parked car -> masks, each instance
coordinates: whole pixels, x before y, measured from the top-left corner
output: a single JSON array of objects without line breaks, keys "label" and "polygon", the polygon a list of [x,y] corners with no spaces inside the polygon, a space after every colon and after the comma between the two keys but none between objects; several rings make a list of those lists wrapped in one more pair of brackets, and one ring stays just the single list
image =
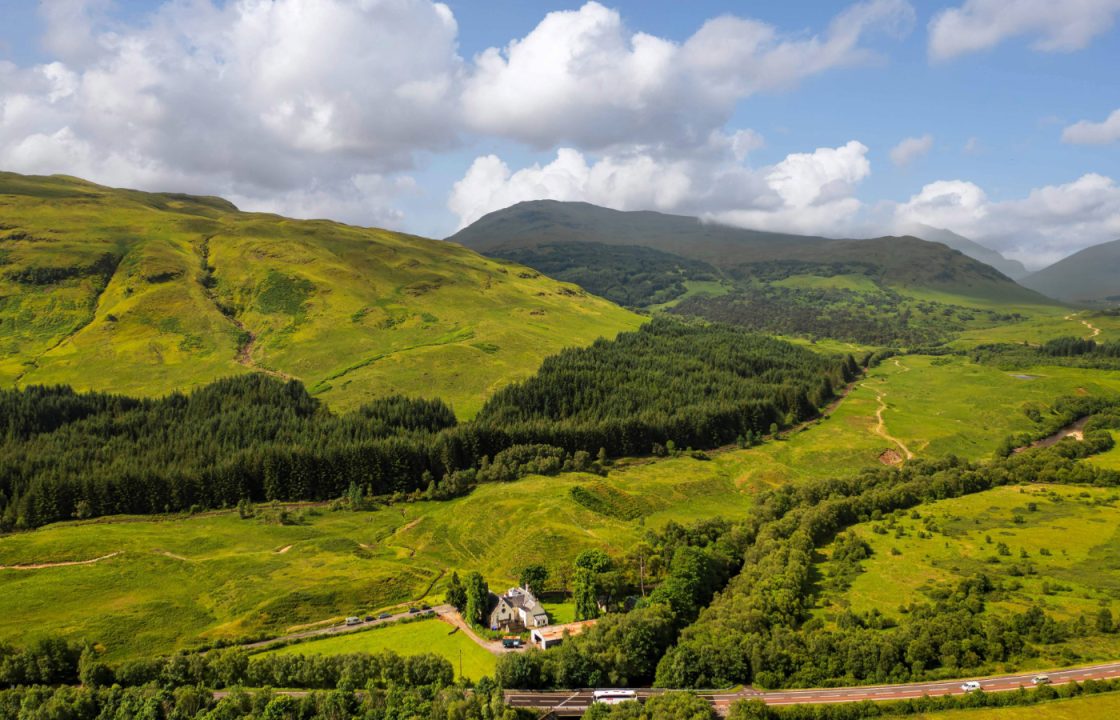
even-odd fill
[{"label": "parked car", "polygon": [[1037,685],[1045,685],[1051,683],[1050,677],[1045,674],[1041,674],[1033,677],[1032,680],[1032,684]]},{"label": "parked car", "polygon": [[421,610],[425,611],[429,611],[432,609],[430,605],[426,604],[421,605]]},{"label": "parked car", "polygon": [[963,692],[969,693],[976,691],[981,690],[981,684],[977,681],[969,681],[964,683],[960,686]]},{"label": "parked car", "polygon": [[367,615],[364,617],[364,621],[367,622],[374,620],[374,616],[372,615]]},{"label": "parked car", "polygon": [[409,615],[410,614],[416,614],[420,612],[419,608],[414,607],[410,607],[408,610]]},{"label": "parked car", "polygon": [[382,612],[376,617],[379,619],[387,619],[392,617],[392,614],[388,612]]}]

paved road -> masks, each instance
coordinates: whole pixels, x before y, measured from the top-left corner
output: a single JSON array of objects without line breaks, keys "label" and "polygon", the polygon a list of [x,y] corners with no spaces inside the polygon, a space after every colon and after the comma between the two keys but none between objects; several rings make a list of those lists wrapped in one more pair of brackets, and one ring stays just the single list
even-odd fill
[{"label": "paved road", "polygon": [[[985,678],[965,678],[947,681],[878,686],[771,691],[756,691],[749,688],[736,692],[701,692],[721,713],[725,713],[733,702],[744,699],[758,699],[773,705],[846,703],[868,700],[877,701],[898,700],[932,695],[963,694],[961,684],[968,680],[977,680],[985,692],[1004,692],[1032,686],[1032,677],[1044,673],[1036,672]],[[506,699],[509,704],[520,707],[554,710],[560,716],[579,716],[591,702],[591,690],[538,692],[507,691]],[[1072,681],[1099,680],[1120,678],[1120,662],[1044,672],[1054,684],[1063,684]],[[639,698],[646,698],[663,691],[650,689],[636,689]]]}]

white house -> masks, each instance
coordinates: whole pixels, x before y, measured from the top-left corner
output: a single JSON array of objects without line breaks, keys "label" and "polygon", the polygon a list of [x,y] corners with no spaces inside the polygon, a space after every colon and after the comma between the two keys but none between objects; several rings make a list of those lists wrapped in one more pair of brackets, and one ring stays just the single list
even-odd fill
[{"label": "white house", "polygon": [[492,601],[493,608],[490,614],[489,625],[493,630],[505,629],[542,627],[548,625],[548,616],[546,612],[528,588],[515,588],[510,589],[503,595],[497,596]]}]

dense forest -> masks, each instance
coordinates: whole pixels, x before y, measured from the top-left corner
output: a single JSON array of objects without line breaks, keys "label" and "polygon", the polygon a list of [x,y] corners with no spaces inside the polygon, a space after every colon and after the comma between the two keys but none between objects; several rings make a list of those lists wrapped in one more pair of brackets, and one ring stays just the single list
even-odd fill
[{"label": "dense forest", "polygon": [[478,481],[514,479],[530,472],[550,474],[568,469],[591,469],[591,457],[645,454],[672,441],[679,447],[710,448],[810,418],[860,371],[851,357],[824,358],[802,348],[732,328],[661,319],[649,323],[639,331],[550,358],[535,377],[501,391],[488,402],[474,422],[458,424],[451,410],[441,401],[385,397],[343,416],[334,415],[299,384],[254,374],[220,381],[191,393],[144,400],[56,387],[0,391],[0,530],[28,528],[54,521],[119,513],[162,513],[209,507],[231,507],[244,500],[322,500],[340,497],[355,485],[367,497],[420,491],[434,498],[456,495]]},{"label": "dense forest", "polygon": [[1026,344],[990,344],[978,346],[970,351],[973,361],[991,364],[1007,369],[1013,369],[1041,365],[1054,365],[1098,369],[1120,369],[1120,342],[1101,342],[1071,336],[1051,340],[1037,346]]},{"label": "dense forest", "polygon": [[749,283],[739,285],[730,293],[717,296],[696,295],[685,299],[671,309],[672,313],[735,325],[753,331],[777,334],[827,338],[878,346],[913,347],[936,345],[944,342],[976,320],[993,323],[1014,321],[1014,317],[1005,314],[928,301],[913,301],[886,287],[871,292],[840,288],[818,288],[792,287],[770,284]]},{"label": "dense forest", "polygon": [[686,293],[685,281],[710,281],[719,279],[718,271],[706,263],[646,247],[612,245],[590,242],[555,242],[528,247],[506,248],[499,253],[501,257],[533,268],[553,278],[577,284],[592,293],[626,307],[646,307],[668,302]]},{"label": "dense forest", "polygon": [[[604,618],[595,629],[576,637],[559,649],[501,658],[496,676],[507,687],[585,686],[589,684],[654,682],[663,687],[724,687],[746,682],[765,687],[827,686],[849,683],[900,682],[978,670],[997,662],[1018,660],[1032,653],[1032,647],[1105,632],[1098,617],[1057,620],[1036,606],[1018,613],[984,613],[987,604],[1001,589],[983,574],[969,578],[934,602],[912,605],[900,618],[848,614],[833,629],[810,617],[819,589],[811,574],[814,550],[855,524],[931,501],[969,494],[1016,482],[1075,483],[1120,486],[1120,473],[1078,461],[1113,446],[1108,428],[1120,426],[1119,404],[1092,398],[1069,398],[1060,403],[1057,417],[1092,417],[1083,442],[1068,441],[976,465],[951,457],[938,461],[916,461],[900,469],[868,470],[856,477],[788,485],[761,493],[752,515],[677,551],[695,559],[697,549],[714,562],[730,548],[743,551],[741,570],[724,587],[721,574],[704,571],[705,563],[682,563],[679,580],[667,580],[631,613]],[[696,598],[695,606],[660,595],[661,587],[677,585],[694,590],[677,596]],[[643,643],[622,653],[609,638],[644,637]]]}]

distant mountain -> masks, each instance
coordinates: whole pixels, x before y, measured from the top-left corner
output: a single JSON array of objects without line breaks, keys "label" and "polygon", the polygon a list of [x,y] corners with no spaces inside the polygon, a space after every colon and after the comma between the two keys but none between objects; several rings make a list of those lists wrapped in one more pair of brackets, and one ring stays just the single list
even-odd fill
[{"label": "distant mountain", "polygon": [[995,268],[1012,279],[1017,281],[1030,274],[1023,264],[1017,260],[1006,258],[999,253],[968,238],[946,229],[936,228],[924,224],[916,223],[906,228],[907,234],[932,242],[939,242],[959,251],[968,256]]},{"label": "distant mountain", "polygon": [[112,189],[69,177],[32,177],[0,172],[0,386],[67,383],[77,388],[155,396],[255,370],[300,380],[334,408],[346,409],[388,393],[445,398],[461,416],[471,416],[496,389],[532,374],[547,355],[640,325],[643,319],[607,301],[520,265],[495,260],[444,242],[376,229],[245,212],[218,198]]},{"label": "distant mountain", "polygon": [[[1048,301],[1020,286],[998,270],[946,245],[913,237],[846,240],[749,230],[703,222],[697,218],[644,211],[634,212],[617,211],[585,203],[544,200],[525,202],[489,214],[447,239],[492,256],[515,259],[533,266],[533,252],[546,249],[553,272],[559,272],[556,249],[574,243],[645,247],[710,264],[728,276],[743,280],[760,264],[799,263],[805,272],[832,274],[855,271],[887,284],[939,290],[974,297],[1041,304]],[[568,274],[567,278],[580,283],[578,276]],[[766,267],[767,274],[773,277],[773,267]]]},{"label": "distant mountain", "polygon": [[695,217],[672,215],[649,211],[619,211],[581,202],[540,200],[524,202],[490,213],[447,239],[492,256],[504,257],[502,250],[533,247],[553,243],[587,242],[626,246],[641,246],[720,266],[726,266],[781,256],[794,246],[830,243],[828,238],[756,231],[704,222]]},{"label": "distant mountain", "polygon": [[1048,267],[1024,278],[1022,284],[1046,295],[1074,303],[1101,304],[1115,305],[1120,303],[1120,239],[1087,248],[1067,257]]}]

